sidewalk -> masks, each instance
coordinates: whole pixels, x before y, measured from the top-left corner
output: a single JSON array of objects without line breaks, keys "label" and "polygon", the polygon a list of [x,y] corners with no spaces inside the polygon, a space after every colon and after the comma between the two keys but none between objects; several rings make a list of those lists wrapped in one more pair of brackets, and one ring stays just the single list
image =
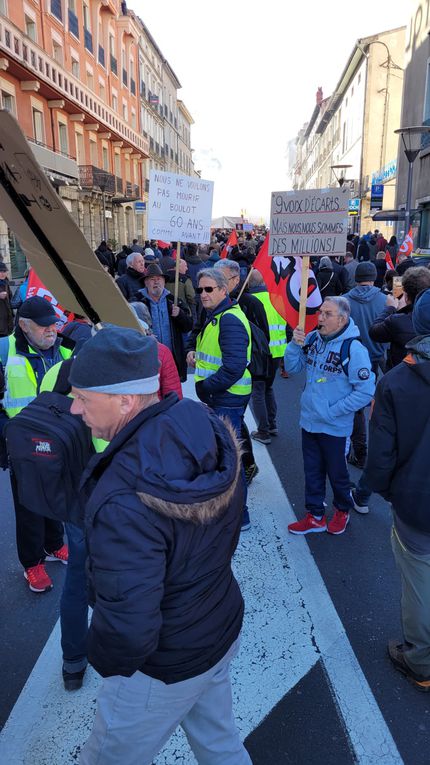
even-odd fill
[{"label": "sidewalk", "polygon": [[[357,762],[363,765],[400,765],[402,760],[355,656],[305,540],[288,535],[287,526],[295,517],[266,448],[255,443],[255,452],[260,471],[249,491],[249,508],[252,525],[251,530],[242,534],[233,565],[245,599],[246,608],[241,651],[233,666],[233,685],[237,723],[244,739],[257,727],[273,708],[309,671],[319,660],[323,662],[330,687]],[[61,657],[59,627],[57,623],[0,736],[0,762],[10,765],[66,765],[78,762],[80,749],[91,729],[100,678],[89,667],[82,690],[66,694],[61,683]],[[192,765],[196,763],[181,732],[177,732],[155,761],[156,765]],[[256,428],[250,415],[250,427]]]}]

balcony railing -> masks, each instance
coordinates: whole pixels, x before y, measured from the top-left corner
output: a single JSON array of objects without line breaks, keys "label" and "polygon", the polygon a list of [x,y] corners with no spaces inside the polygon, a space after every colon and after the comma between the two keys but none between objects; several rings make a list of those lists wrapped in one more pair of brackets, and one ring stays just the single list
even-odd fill
[{"label": "balcony railing", "polygon": [[115,194],[115,176],[112,174],[92,165],[80,165],[79,169],[80,185],[84,188],[88,188],[99,187],[104,192],[111,194]]},{"label": "balcony railing", "polygon": [[105,51],[103,46],[99,45],[98,48],[98,61],[104,68],[105,66]]},{"label": "balcony railing", "polygon": [[117,75],[117,59],[112,55],[114,54],[110,54],[110,66],[111,72],[116,75]]},{"label": "balcony railing", "polygon": [[25,79],[32,75],[40,82],[42,86],[46,85],[57,94],[57,98],[64,98],[69,106],[73,106],[73,111],[84,111],[92,120],[97,122],[106,130],[111,131],[120,139],[124,140],[146,156],[149,154],[148,137],[139,133],[122,120],[116,109],[112,108],[106,103],[106,99],[99,98],[80,80],[78,75],[66,70],[61,63],[54,61],[41,46],[31,40],[3,15],[0,26],[0,55],[6,54],[11,60],[18,63],[26,71],[19,76]]},{"label": "balcony railing", "polygon": [[133,184],[130,182],[126,182],[126,197],[130,199],[139,199],[140,195],[140,189],[139,185]]},{"label": "balcony railing", "polygon": [[122,71],[122,81],[125,86],[127,86],[128,82],[128,76],[127,72],[125,68],[123,68]]},{"label": "balcony railing", "polygon": [[130,78],[130,88],[132,95],[136,95],[136,83],[134,79],[132,78]]},{"label": "balcony railing", "polygon": [[58,20],[62,21],[63,17],[62,16],[62,7],[61,0],[51,0],[51,12]]},{"label": "balcony railing", "polygon": [[69,30],[75,37],[79,39],[79,27],[78,18],[75,13],[71,10],[69,8],[68,13],[68,22]]},{"label": "balcony railing", "polygon": [[88,51],[92,53],[93,51],[93,45],[92,34],[88,29],[84,28],[84,43],[85,47]]}]

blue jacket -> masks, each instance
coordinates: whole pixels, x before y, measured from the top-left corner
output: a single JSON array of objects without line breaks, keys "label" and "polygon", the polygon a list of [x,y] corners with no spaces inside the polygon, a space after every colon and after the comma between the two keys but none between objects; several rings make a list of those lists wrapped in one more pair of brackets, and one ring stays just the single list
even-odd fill
[{"label": "blue jacket", "polygon": [[[246,406],[251,396],[240,396],[227,392],[229,388],[242,377],[248,364],[247,357],[248,336],[245,328],[241,321],[232,314],[224,314],[220,320],[220,327],[219,342],[222,354],[222,365],[215,374],[196,384],[196,392],[200,400],[212,407],[239,407]],[[217,316],[228,309],[233,303],[230,298],[226,297],[213,312],[208,312],[206,320],[200,333],[204,333],[204,328],[212,321],[216,321]]]},{"label": "blue jacket", "polygon": [[236,444],[223,422],[200,403],[185,399],[180,402],[173,392],[158,403],[142,411],[115,436],[105,451],[91,460],[81,482],[82,497],[84,501],[91,581],[95,592],[95,601],[88,641],[88,659],[102,677],[117,675],[130,676],[137,670],[170,684],[206,672],[224,656],[240,632],[243,614],[243,600],[230,564],[240,535],[243,492],[240,476],[241,462]]},{"label": "blue jacket", "polygon": [[345,295],[350,305],[351,313],[351,317],[357,326],[359,330],[360,337],[363,343],[368,350],[371,362],[375,362],[383,356],[386,348],[386,344],[376,342],[369,337],[369,330],[376,318],[380,316],[386,306],[386,297],[378,287],[367,285],[358,285]]},{"label": "blue jacket", "polygon": [[315,335],[315,341],[307,347],[310,335],[306,337],[305,345],[301,347],[292,340],[287,347],[284,358],[285,370],[292,375],[306,368],[306,383],[301,399],[300,426],[308,432],[323,433],[340,437],[350,436],[353,428],[354,413],[371,402],[375,388],[375,375],[371,372],[369,355],[366,349],[358,340],[352,343],[350,349],[350,358],[347,376],[341,365],[340,348],[345,339],[359,337],[359,331],[351,319],[345,329],[336,336],[326,340],[317,332],[310,334]]}]

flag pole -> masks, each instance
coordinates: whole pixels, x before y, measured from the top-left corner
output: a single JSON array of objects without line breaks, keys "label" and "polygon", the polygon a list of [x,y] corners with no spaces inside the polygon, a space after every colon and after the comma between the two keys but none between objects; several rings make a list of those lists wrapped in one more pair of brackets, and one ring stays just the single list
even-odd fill
[{"label": "flag pole", "polygon": [[250,270],[248,273],[246,278],[243,283],[237,298],[236,299],[238,303],[250,279],[252,273],[255,269],[251,266]]},{"label": "flag pole", "polygon": [[304,330],[305,328],[306,312],[307,300],[310,258],[309,254],[301,257],[302,262],[301,283],[300,296],[298,328]]},{"label": "flag pole", "polygon": [[179,280],[179,270],[180,260],[181,244],[178,240],[177,245],[176,253],[175,274],[174,299],[174,305],[177,306],[178,304]]}]

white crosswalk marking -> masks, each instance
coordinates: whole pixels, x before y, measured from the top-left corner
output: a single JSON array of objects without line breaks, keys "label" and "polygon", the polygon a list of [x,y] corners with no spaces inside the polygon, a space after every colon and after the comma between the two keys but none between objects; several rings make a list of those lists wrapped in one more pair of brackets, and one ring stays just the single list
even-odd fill
[{"label": "white crosswalk marking", "polygon": [[[253,731],[287,692],[321,659],[340,715],[357,761],[361,765],[400,765],[402,760],[357,660],[307,544],[303,538],[288,536],[287,526],[295,517],[266,448],[256,443],[254,448],[260,471],[249,492],[249,505],[252,528],[243,534],[235,558],[234,567],[245,598],[246,610],[241,652],[233,667],[234,695],[238,726],[244,738]],[[0,761],[17,765],[60,765],[77,760],[79,748],[86,739],[91,727],[99,678],[90,670],[81,691],[68,695],[62,688],[59,628],[57,624],[0,736]],[[157,765],[191,765],[195,763],[184,735],[178,731],[155,761]],[[249,414],[249,427],[256,428]],[[340,545],[349,543],[345,538],[339,540]]]}]

